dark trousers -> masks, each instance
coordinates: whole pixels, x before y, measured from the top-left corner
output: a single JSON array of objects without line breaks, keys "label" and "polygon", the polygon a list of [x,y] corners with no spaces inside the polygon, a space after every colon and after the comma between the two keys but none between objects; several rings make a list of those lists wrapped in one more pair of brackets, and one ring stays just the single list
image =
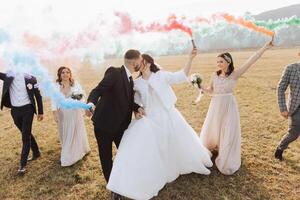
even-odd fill
[{"label": "dark trousers", "polygon": [[21,131],[22,136],[22,140],[23,146],[22,144],[21,158],[20,165],[21,167],[25,167],[27,163],[28,156],[31,148],[33,155],[37,155],[40,154],[38,146],[34,137],[32,134],[32,125],[34,114],[33,108],[31,104],[20,107],[12,107],[11,112],[12,117],[17,128]]},{"label": "dark trousers", "polygon": [[113,159],[112,161],[113,156],[112,151],[112,146],[114,142],[117,148],[118,148],[122,138],[124,132],[126,128],[120,128],[118,132],[114,133],[107,132],[102,130],[96,126],[94,124],[94,128],[95,136],[97,141],[99,154],[100,160],[102,166],[102,170],[106,181],[108,183],[113,164]]},{"label": "dark trousers", "polygon": [[278,147],[279,149],[283,150],[287,149],[288,145],[292,142],[294,141],[299,137],[300,133],[300,107],[298,107],[298,108],[293,114],[290,118],[289,124],[289,128],[288,132],[282,139]]}]

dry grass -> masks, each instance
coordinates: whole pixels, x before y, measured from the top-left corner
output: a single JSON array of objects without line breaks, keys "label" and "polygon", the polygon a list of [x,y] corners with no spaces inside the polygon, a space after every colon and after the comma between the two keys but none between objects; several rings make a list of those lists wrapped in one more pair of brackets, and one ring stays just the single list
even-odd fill
[{"label": "dry grass", "polygon": [[[282,71],[285,65],[296,61],[297,49],[270,50],[263,57],[247,74],[240,79],[235,92],[239,105],[242,129],[242,167],[237,173],[231,176],[223,176],[213,167],[211,176],[204,176],[196,174],[184,175],[165,187],[155,199],[244,199],[299,199],[300,191],[300,145],[299,140],[293,143],[286,152],[284,162],[276,161],[273,157],[274,150],[278,142],[287,129],[287,121],[280,117],[276,99],[276,87]],[[94,136],[91,122],[86,118],[89,139],[92,150],[90,154],[72,167],[63,168],[59,166],[60,148],[56,126],[49,109],[49,102],[45,102],[46,118],[42,123],[34,122],[34,133],[41,148],[42,158],[28,165],[28,173],[23,177],[16,176],[16,171],[19,163],[21,140],[20,135],[13,123],[8,109],[0,113],[0,119],[0,199],[110,199],[110,194],[105,188],[105,181],[100,167],[96,143]],[[192,103],[196,96],[196,91],[187,84],[183,84],[174,87],[178,98],[177,106],[195,130],[199,133],[206,114],[210,98],[205,96],[199,105]],[[200,55],[194,62],[193,72],[200,72],[207,81],[214,70],[216,53]],[[87,66],[76,73],[77,77],[88,92],[96,85],[102,76],[103,70],[93,70]],[[180,68],[184,64],[186,56],[178,56],[174,57],[161,57],[159,63],[167,69],[173,71]],[[236,67],[241,63],[253,52],[233,52]],[[108,61],[117,66],[121,63],[120,59]]]}]

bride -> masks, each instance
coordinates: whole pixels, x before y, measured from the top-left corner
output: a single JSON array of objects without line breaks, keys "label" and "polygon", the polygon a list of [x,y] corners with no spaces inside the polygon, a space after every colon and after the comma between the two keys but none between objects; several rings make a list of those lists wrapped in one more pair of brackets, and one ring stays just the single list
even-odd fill
[{"label": "bride", "polygon": [[181,83],[187,81],[187,76],[190,70],[192,61],[197,54],[197,50],[193,49],[189,56],[188,61],[184,69],[174,73],[161,70],[156,66],[152,57],[146,54],[142,55],[143,59],[140,70],[141,74],[134,82],[135,98],[135,102],[144,107],[146,115],[139,120],[133,121],[125,132],[120,144],[114,163],[107,188],[113,192],[127,197],[133,199],[149,199],[158,194],[159,190],[163,188],[166,183],[174,181],[180,174],[185,174],[194,172],[207,175],[211,172],[206,168],[213,166],[210,157],[209,152],[201,143],[196,133],[175,107],[176,97],[170,85]]}]

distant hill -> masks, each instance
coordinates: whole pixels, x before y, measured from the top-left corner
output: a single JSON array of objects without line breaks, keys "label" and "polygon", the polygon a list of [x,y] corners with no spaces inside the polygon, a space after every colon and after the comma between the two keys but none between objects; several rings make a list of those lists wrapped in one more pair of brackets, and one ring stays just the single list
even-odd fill
[{"label": "distant hill", "polygon": [[268,11],[252,16],[257,20],[266,20],[270,19],[275,20],[282,18],[290,17],[295,15],[298,17],[300,17],[300,4],[296,4],[291,6],[283,7],[281,8]]}]

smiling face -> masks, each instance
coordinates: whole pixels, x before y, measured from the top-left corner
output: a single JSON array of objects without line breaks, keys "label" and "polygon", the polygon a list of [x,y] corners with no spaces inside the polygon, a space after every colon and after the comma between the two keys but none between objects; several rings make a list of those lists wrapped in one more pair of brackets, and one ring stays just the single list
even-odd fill
[{"label": "smiling face", "polygon": [[70,80],[71,76],[71,71],[68,69],[66,68],[62,70],[60,76],[60,77],[62,81],[66,81]]},{"label": "smiling face", "polygon": [[58,70],[57,75],[58,80],[57,78],[57,82],[61,83],[63,81],[70,81],[72,86],[73,82],[72,75],[72,73],[70,69],[66,67],[62,66],[64,67],[60,67]]},{"label": "smiling face", "polygon": [[229,63],[222,57],[217,57],[217,66],[218,70],[221,70],[225,72],[228,70]]}]

